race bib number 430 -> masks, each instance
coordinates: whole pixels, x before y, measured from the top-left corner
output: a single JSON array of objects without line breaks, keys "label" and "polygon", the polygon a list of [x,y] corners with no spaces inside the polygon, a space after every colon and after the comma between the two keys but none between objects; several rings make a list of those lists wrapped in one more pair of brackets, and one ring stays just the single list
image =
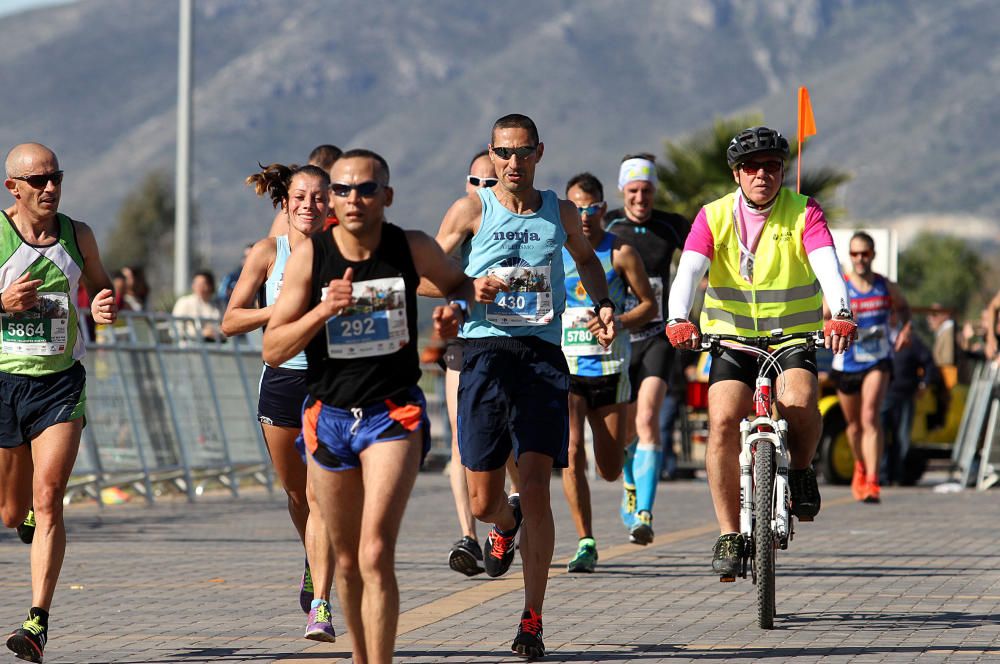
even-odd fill
[{"label": "race bib number 430", "polygon": [[4,315],[0,323],[2,338],[2,352],[14,355],[43,356],[58,355],[66,351],[69,313],[69,302],[68,295],[64,293],[39,293],[37,303],[31,310]]},{"label": "race bib number 430", "polygon": [[486,319],[499,326],[545,325],[553,321],[552,293],[549,266],[518,266],[493,268],[488,270],[487,274],[502,280],[508,285],[510,291],[498,293],[494,302],[488,304],[486,310]]},{"label": "race bib number 430", "polygon": [[353,303],[338,315],[328,319],[326,325],[328,356],[334,359],[351,359],[391,354],[405,346],[409,341],[407,318],[405,282],[402,277],[394,277],[356,282],[352,284]]}]

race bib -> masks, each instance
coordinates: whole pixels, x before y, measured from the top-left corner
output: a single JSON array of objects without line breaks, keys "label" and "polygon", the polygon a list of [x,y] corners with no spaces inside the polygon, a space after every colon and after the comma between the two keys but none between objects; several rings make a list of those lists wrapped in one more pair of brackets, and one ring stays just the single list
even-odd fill
[{"label": "race bib", "polygon": [[400,277],[353,282],[352,287],[353,303],[336,316],[327,320],[326,325],[328,356],[333,359],[351,359],[392,354],[410,342],[407,321],[405,280]]},{"label": "race bib", "polygon": [[551,323],[554,317],[550,273],[552,269],[548,266],[493,267],[487,271],[487,276],[495,276],[505,282],[511,290],[498,293],[494,302],[487,304],[486,313],[487,320],[501,326],[544,325]]},{"label": "race bib", "polygon": [[22,312],[5,314],[0,322],[2,338],[2,351],[7,354],[29,356],[45,356],[58,355],[65,352],[68,338],[69,302],[67,293],[38,293],[38,303],[32,309]]},{"label": "race bib", "polygon": [[[664,332],[661,324],[663,320],[663,313],[662,309],[663,299],[663,281],[662,277],[649,277],[650,282],[656,306],[656,312],[652,320],[641,329],[630,334],[630,341],[640,341]],[[625,311],[629,311],[635,308],[638,304],[638,299],[631,291],[627,294],[624,309]]]},{"label": "race bib", "polygon": [[594,315],[593,309],[586,307],[567,307],[562,316],[562,348],[565,356],[586,356],[611,353],[610,348],[605,349],[596,339],[588,328],[588,322]]},{"label": "race bib", "polygon": [[890,353],[889,342],[883,326],[875,326],[859,330],[858,340],[853,346],[855,360],[859,363],[875,362],[889,357]]}]

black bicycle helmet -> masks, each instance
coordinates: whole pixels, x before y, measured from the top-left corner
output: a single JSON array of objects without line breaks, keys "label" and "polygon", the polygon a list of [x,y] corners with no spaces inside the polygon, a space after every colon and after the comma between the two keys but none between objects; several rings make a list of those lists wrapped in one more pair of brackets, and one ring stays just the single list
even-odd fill
[{"label": "black bicycle helmet", "polygon": [[726,151],[729,168],[733,169],[753,155],[763,153],[780,153],[783,160],[789,159],[790,153],[788,141],[778,132],[767,127],[758,126],[745,129],[738,133],[731,141]]}]

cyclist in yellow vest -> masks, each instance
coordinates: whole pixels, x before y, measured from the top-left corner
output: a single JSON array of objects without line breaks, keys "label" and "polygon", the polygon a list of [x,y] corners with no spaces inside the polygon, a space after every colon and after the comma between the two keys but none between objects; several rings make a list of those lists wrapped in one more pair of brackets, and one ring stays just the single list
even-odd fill
[{"label": "cyclist in yellow vest", "polygon": [[[824,329],[823,297],[836,314],[826,326],[826,346],[841,354],[849,346],[855,330],[843,275],[821,207],[812,199],[781,187],[789,154],[788,141],[778,132],[763,126],[741,131],[728,145],[727,160],[739,189],[701,208],[686,241],[668,301],[667,335],[676,348],[698,348],[699,329],[687,319],[697,285],[711,264],[700,324],[702,333],[765,336],[780,328],[785,334]],[[706,461],[709,482],[721,534],[713,550],[713,570],[721,576],[734,576],[745,545],[739,532],[739,421],[751,411],[758,361],[747,353],[726,349],[712,360],[709,383],[709,438]],[[780,363],[784,371],[777,383],[778,409],[789,424],[791,461],[789,476],[793,513],[801,520],[812,520],[821,506],[815,474],[810,465],[822,429],[817,403],[816,353],[803,349],[785,353]]]},{"label": "cyclist in yellow vest", "polygon": [[7,156],[5,185],[15,200],[14,208],[0,218],[0,445],[0,512],[7,528],[20,525],[33,504],[36,526],[31,550],[32,604],[26,621],[7,638],[6,646],[24,660],[42,663],[50,606],[65,552],[66,533],[63,521],[63,496],[78,452],[84,420],[85,397],[84,342],[75,300],[81,277],[93,296],[90,311],[96,324],[113,324],[117,312],[110,280],[101,262],[94,234],[88,226],[58,212],[63,174],[55,154],[44,145],[29,143],[15,146]]}]

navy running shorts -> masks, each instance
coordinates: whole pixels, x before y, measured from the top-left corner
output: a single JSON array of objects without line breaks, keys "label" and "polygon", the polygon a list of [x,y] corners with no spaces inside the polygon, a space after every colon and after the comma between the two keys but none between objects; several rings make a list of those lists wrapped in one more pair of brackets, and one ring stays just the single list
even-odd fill
[{"label": "navy running shorts", "polygon": [[449,338],[446,344],[445,351],[442,359],[446,369],[458,372],[462,370],[463,351],[465,339],[459,337]]},{"label": "navy running shorts", "polygon": [[600,376],[570,376],[569,393],[584,398],[589,411],[617,404],[630,402],[631,389],[627,371],[622,373]]},{"label": "navy running shorts", "polygon": [[257,414],[258,420],[263,424],[281,427],[302,428],[302,407],[308,395],[305,380],[306,371],[265,365],[261,376]]},{"label": "navy running shorts", "polygon": [[675,350],[665,335],[660,334],[638,341],[632,342],[629,370],[629,377],[632,392],[629,401],[634,403],[637,399],[640,386],[643,380],[648,377],[659,377],[669,384],[672,364],[675,353]]},{"label": "navy running shorts", "polygon": [[77,362],[68,369],[57,373],[39,376],[30,376],[0,372],[0,448],[14,448],[29,442],[51,426],[85,416],[86,396],[85,387],[86,371],[81,363]]},{"label": "navy running shorts", "polygon": [[[728,348],[724,348],[718,353],[713,352],[709,376],[709,385],[726,380],[737,380],[747,385],[751,390],[755,389],[760,361],[757,356],[747,352],[738,351]],[[778,364],[783,371],[794,368],[806,369],[817,376],[816,354],[814,350],[808,350],[803,347],[785,353],[780,356]],[[774,381],[777,375],[776,371],[772,369],[766,374]]]},{"label": "navy running shorts", "polygon": [[302,430],[300,437],[313,460],[326,470],[337,471],[356,469],[361,467],[360,453],[374,444],[402,439],[419,430],[423,432],[423,447],[421,455],[421,465],[430,447],[430,427],[424,394],[415,386],[386,400],[360,408],[344,409],[329,406],[309,396],[302,409]]},{"label": "navy running shorts", "polygon": [[872,371],[879,371],[891,374],[893,365],[891,359],[882,359],[872,366],[862,370],[854,372],[844,372],[835,370],[831,371],[830,376],[837,390],[842,393],[851,395],[860,393],[865,376]]},{"label": "navy running shorts", "polygon": [[474,471],[492,471],[503,467],[512,450],[516,460],[523,452],[535,452],[552,457],[554,468],[565,468],[568,462],[568,404],[569,372],[561,347],[534,337],[492,337],[466,340],[458,391],[457,425],[459,449],[463,466]]}]

